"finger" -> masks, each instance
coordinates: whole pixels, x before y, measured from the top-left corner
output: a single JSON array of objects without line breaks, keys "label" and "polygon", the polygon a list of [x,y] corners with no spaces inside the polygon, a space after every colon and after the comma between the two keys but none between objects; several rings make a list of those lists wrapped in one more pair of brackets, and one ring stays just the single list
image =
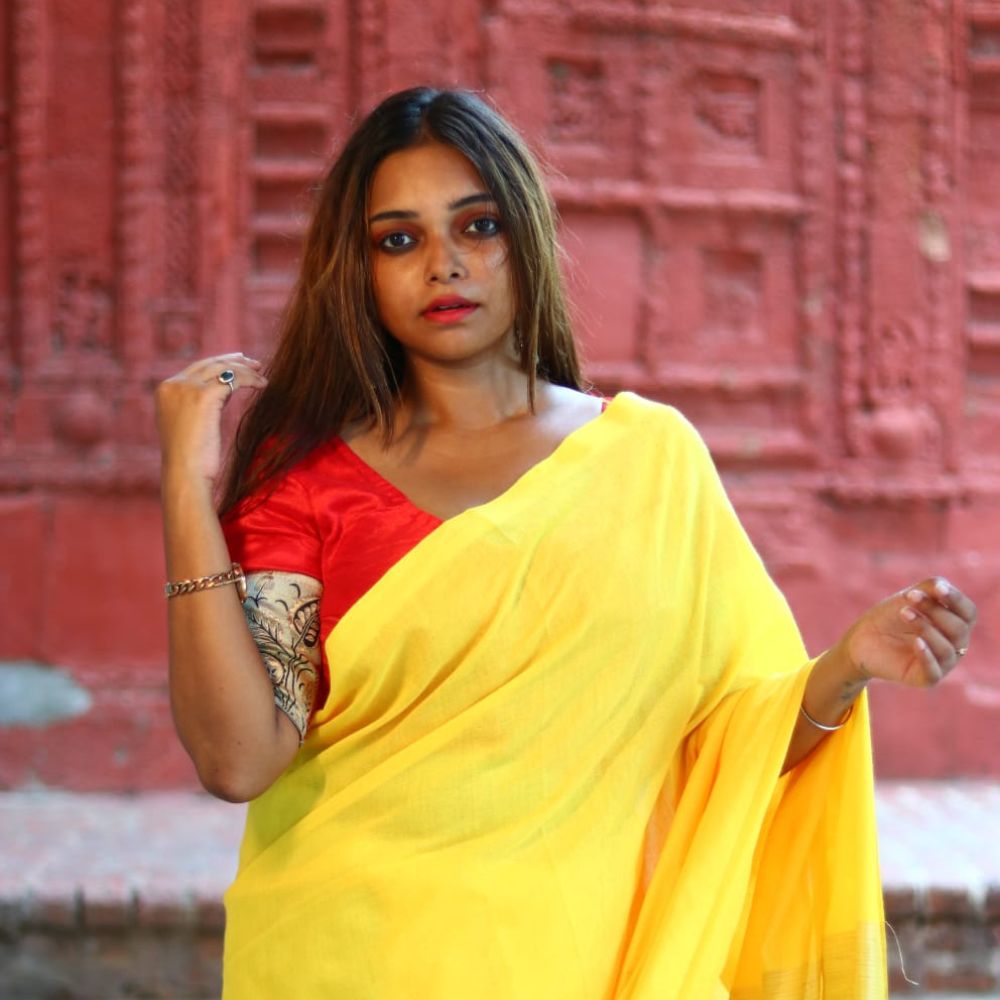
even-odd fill
[{"label": "finger", "polygon": [[239,352],[234,352],[200,359],[190,365],[179,374],[183,377],[198,379],[203,379],[209,374],[216,375],[221,371],[228,369],[235,370],[236,366],[249,370],[259,370],[264,364],[260,361],[249,357]]},{"label": "finger", "polygon": [[255,368],[259,368],[263,366],[263,361],[247,355],[241,352],[233,352],[216,356],[216,360],[224,362],[232,361],[241,364]]},{"label": "finger", "polygon": [[[201,381],[210,384],[214,381],[224,388],[231,384],[234,391],[242,387],[261,387],[267,384],[267,378],[254,368],[240,362],[233,361],[226,365],[221,367],[217,365],[201,374]],[[231,381],[223,379],[219,376],[228,371],[232,372],[234,377]]]},{"label": "finger", "polygon": [[914,644],[922,672],[920,680],[925,685],[933,685],[940,681],[945,675],[945,671],[930,644],[921,634],[914,638]]},{"label": "finger", "polygon": [[970,626],[963,618],[945,606],[930,598],[922,590],[912,589],[904,595],[906,602],[899,612],[906,621],[914,621],[913,615],[905,613],[909,611],[919,615],[931,624],[948,639],[956,649],[966,648],[969,642]]},{"label": "finger", "polygon": [[226,361],[231,359],[257,365],[263,364],[262,362],[242,352],[230,352],[214,356],[207,360]]},{"label": "finger", "polygon": [[951,641],[924,619],[920,619],[915,624],[916,634],[915,643],[918,649],[923,655],[923,661],[927,666],[926,679],[929,684],[936,683],[949,673],[960,661],[961,655]]},{"label": "finger", "polygon": [[961,591],[947,580],[939,577],[935,583],[935,596],[939,602],[957,615],[969,626],[975,623],[977,615],[977,609],[975,603]]},{"label": "finger", "polygon": [[929,598],[952,611],[970,625],[975,623],[977,611],[974,602],[963,593],[946,578],[938,576],[925,579],[911,589],[924,593]]}]

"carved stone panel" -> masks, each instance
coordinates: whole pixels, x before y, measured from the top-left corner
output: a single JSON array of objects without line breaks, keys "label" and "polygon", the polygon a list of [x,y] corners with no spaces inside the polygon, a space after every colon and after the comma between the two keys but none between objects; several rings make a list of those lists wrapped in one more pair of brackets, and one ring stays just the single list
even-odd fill
[{"label": "carved stone panel", "polygon": [[8,443],[0,455],[0,488],[32,483],[65,489],[100,482],[103,490],[153,489],[158,462],[148,400],[154,382],[215,344],[203,332],[220,318],[234,326],[240,322],[225,271],[233,254],[230,191],[237,164],[229,154],[237,134],[230,124],[219,135],[213,131],[225,99],[226,60],[239,54],[232,42],[234,5],[186,0],[168,6],[160,0],[99,0],[85,5],[17,0],[4,21],[13,82],[9,107],[10,183],[2,192],[11,202],[13,307],[16,322],[7,354],[15,388],[5,400]]},{"label": "carved stone panel", "polygon": [[789,38],[762,37],[754,44],[742,39],[737,43],[725,43],[705,37],[668,37],[661,42],[660,67],[649,87],[646,111],[653,157],[645,163],[645,175],[653,183],[720,189],[793,190],[796,132],[794,127],[796,54],[800,39],[794,34]]},{"label": "carved stone panel", "polygon": [[[0,8],[0,526],[0,601],[15,621],[0,631],[0,660],[60,669],[91,696],[84,714],[34,729],[0,724],[0,779],[87,787],[134,788],[192,783],[191,768],[171,733],[166,693],[153,391],[157,382],[203,354],[239,349],[267,357],[292,283],[314,188],[357,117],[392,90],[419,84],[465,86],[491,97],[541,154],[560,217],[568,287],[587,375],[602,392],[632,389],[680,407],[704,433],[750,534],[790,600],[812,649],[823,648],[865,605],[932,572],[950,575],[981,601],[978,641],[939,699],[894,700],[875,722],[878,767],[886,774],[997,773],[986,754],[1000,707],[994,668],[1000,649],[1000,466],[1000,0],[453,0],[250,0],[13,0]],[[938,740],[921,738],[933,713]]]},{"label": "carved stone panel", "polygon": [[[6,390],[13,362],[13,236],[12,173],[13,169],[12,150],[12,95],[9,73],[0,73],[0,393]],[[11,50],[11,7],[8,3],[0,12],[0,55],[6,55]],[[0,429],[0,449],[5,436]]]},{"label": "carved stone panel", "polygon": [[967,267],[965,285],[967,367],[966,371],[968,432],[966,448],[994,469],[1000,466],[1000,456],[994,446],[1000,432],[1000,201],[996,195],[1000,188],[1000,5],[978,5],[973,10],[968,36],[967,62],[968,82],[968,149],[975,152],[968,158],[968,204],[965,246]]},{"label": "carved stone panel", "polygon": [[262,0],[256,4],[249,24],[251,57],[244,69],[245,92],[249,95],[248,141],[244,151],[249,231],[248,260],[244,278],[249,315],[243,344],[248,353],[268,353],[299,255],[301,237],[312,194],[337,143],[343,139],[347,126],[346,111],[358,96],[351,91],[348,5],[344,2],[275,3]]},{"label": "carved stone panel", "polygon": [[555,168],[571,177],[622,181],[638,176],[642,148],[636,98],[646,67],[645,54],[631,33],[608,33],[582,16],[570,21],[557,11],[533,10],[523,15],[516,10],[489,23],[489,91],[500,106],[508,110],[538,148],[543,149]]},{"label": "carved stone panel", "polygon": [[[712,433],[727,457],[735,461],[811,462],[818,410],[810,374],[815,354],[804,341],[826,331],[798,305],[799,292],[822,282],[822,218],[805,221],[803,193],[816,190],[817,127],[795,127],[798,114],[815,110],[817,80],[816,61],[822,42],[811,4],[799,5],[800,23],[780,4],[763,16],[748,9],[722,18],[711,5],[507,3],[489,23],[489,89],[563,173],[552,184],[568,225],[570,258],[578,257],[581,240],[596,240],[602,224],[576,221],[608,218],[607,236],[621,249],[615,274],[607,274],[607,244],[586,249],[577,291],[590,343],[591,374],[604,386],[640,388],[682,403],[711,423],[748,425],[752,432],[732,435],[719,425]],[[612,234],[611,218],[631,221]],[[623,304],[605,307],[606,295]]]},{"label": "carved stone panel", "polygon": [[[953,406],[958,387],[955,375],[961,352],[955,332],[959,317],[954,270],[955,221],[954,158],[955,105],[947,83],[953,73],[949,6],[931,2],[906,14],[888,4],[873,13],[855,0],[843,0],[840,9],[839,66],[839,195],[842,206],[838,234],[842,421],[846,454],[862,461],[845,463],[836,488],[845,497],[913,498],[931,491],[938,498],[956,494],[954,445],[957,417]],[[919,62],[911,54],[924,52]]]}]

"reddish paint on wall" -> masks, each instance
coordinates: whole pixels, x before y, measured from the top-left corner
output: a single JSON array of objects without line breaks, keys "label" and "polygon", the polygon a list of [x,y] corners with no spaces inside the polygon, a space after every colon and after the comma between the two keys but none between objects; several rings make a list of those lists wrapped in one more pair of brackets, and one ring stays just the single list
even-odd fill
[{"label": "reddish paint on wall", "polygon": [[352,114],[394,89],[422,81],[485,88],[550,161],[588,374],[607,392],[627,387],[681,406],[707,436],[746,524],[818,651],[872,601],[932,571],[949,575],[979,599],[982,624],[962,669],[936,692],[875,691],[876,766],[883,775],[1000,775],[996,738],[1000,706],[1000,236],[1000,1],[863,4],[862,0],[628,0],[569,3],[552,0],[455,0],[391,5],[368,0],[122,0],[21,0],[0,10],[0,556],[0,658],[63,666],[94,695],[90,712],[70,721],[0,730],[0,784],[149,789],[194,782],[167,710],[156,447],[150,394],[159,380],[202,354],[237,348],[266,355],[294,265],[307,190],[347,132]]}]

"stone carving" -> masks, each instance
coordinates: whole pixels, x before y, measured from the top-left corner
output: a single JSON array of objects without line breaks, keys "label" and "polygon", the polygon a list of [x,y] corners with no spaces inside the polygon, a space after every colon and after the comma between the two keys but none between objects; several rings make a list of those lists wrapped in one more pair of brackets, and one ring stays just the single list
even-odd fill
[{"label": "stone carving", "polygon": [[[177,307],[172,303],[189,303],[200,291],[198,278],[201,255],[198,201],[199,137],[197,115],[198,100],[199,42],[196,13],[197,0],[178,0],[171,5],[164,23],[163,52],[164,125],[163,182],[166,205],[162,246],[164,257],[163,285],[168,313]],[[196,326],[169,316],[161,320],[159,350],[164,355],[193,353],[197,349]]]},{"label": "stone carving", "polygon": [[867,305],[867,270],[864,263],[867,252],[866,212],[868,203],[866,137],[868,126],[867,90],[865,80],[868,64],[866,29],[867,17],[861,0],[843,0],[840,10],[842,21],[839,43],[842,75],[839,90],[840,122],[840,142],[838,170],[841,203],[837,228],[838,253],[839,389],[842,422],[847,453],[856,455],[863,449],[854,415],[860,407]]},{"label": "stone carving", "polygon": [[[931,424],[929,446],[937,452],[934,457],[948,470],[957,471],[958,455],[953,442],[958,416],[955,406],[961,382],[958,363],[961,341],[957,333],[961,323],[954,304],[957,278],[951,266],[951,223],[955,205],[952,137],[956,130],[953,109],[951,3],[947,0],[927,0],[924,42],[928,50],[922,76],[924,88],[923,187],[923,208],[919,233],[927,300],[927,342],[925,351],[913,356],[912,363],[922,378],[921,395],[927,404],[922,411]],[[928,372],[941,373],[937,378],[925,378]]]},{"label": "stone carving", "polygon": [[105,397],[90,389],[81,389],[73,392],[58,403],[53,415],[53,428],[57,437],[69,444],[81,448],[89,448],[105,440],[112,428],[113,414],[111,402]]},{"label": "stone carving", "polygon": [[[882,36],[891,29],[891,18],[884,9],[871,16],[863,4],[842,0],[841,60],[845,71],[840,94],[841,123],[840,168],[842,214],[840,221],[840,394],[848,455],[891,461],[894,479],[877,476],[862,488],[873,472],[858,462],[846,476],[845,488],[890,496],[902,491],[919,496],[928,469],[954,470],[955,457],[949,443],[955,419],[941,416],[953,411],[956,395],[954,330],[956,325],[951,228],[953,205],[953,142],[950,4],[932,0],[921,6],[918,38],[925,47],[918,86],[907,88],[907,102],[891,115],[885,103],[868,106],[866,95],[899,85],[901,67],[869,62],[867,30]],[[895,185],[899,166],[908,159],[919,164],[921,187]],[[880,195],[874,204],[868,199],[867,184],[878,184]],[[933,492],[937,499],[955,490],[942,481]],[[903,239],[899,219],[912,219]]]},{"label": "stone carving", "polygon": [[775,573],[802,568],[807,570],[812,567],[816,549],[822,542],[816,521],[804,507],[795,491],[787,490],[758,496],[734,492],[734,501],[741,520],[747,529],[771,572]]},{"label": "stone carving", "polygon": [[[961,438],[955,443],[976,456],[975,471],[980,476],[989,468],[1000,470],[1000,458],[994,448],[1000,437],[1000,414],[996,402],[1000,388],[1000,205],[995,194],[1000,187],[1000,20],[996,4],[979,3],[965,6],[967,47],[962,90],[968,97],[957,105],[959,113],[965,112],[964,137],[966,184],[957,192],[968,200],[964,207],[960,200],[954,217],[965,229],[956,254],[960,261],[964,252],[966,319],[963,357],[966,367],[964,384],[965,412]],[[972,469],[965,469],[966,479],[972,474]]]},{"label": "stone carving", "polygon": [[8,170],[10,151],[10,127],[9,106],[7,102],[6,81],[0,81],[0,219],[4,220],[0,227],[0,377],[8,371],[11,360],[10,328],[12,308],[13,272],[11,257],[13,250],[11,180]]},{"label": "stone carving", "polygon": [[252,59],[247,66],[246,91],[250,97],[247,122],[252,130],[252,152],[247,164],[252,196],[249,229],[248,266],[245,280],[247,315],[243,341],[249,350],[267,354],[271,348],[275,329],[291,286],[310,189],[322,176],[331,144],[331,133],[344,124],[330,108],[351,105],[346,93],[346,73],[353,71],[368,82],[352,99],[366,108],[383,85],[386,25],[383,4],[377,0],[360,0],[353,8],[350,32],[344,3],[305,0],[295,5],[261,5],[252,23]]},{"label": "stone carving", "polygon": [[976,341],[981,341],[984,348],[990,344],[1000,354],[1000,274],[991,276],[990,284],[972,285],[969,290],[968,303],[968,324],[972,346],[976,346]]},{"label": "stone carving", "polygon": [[721,338],[730,342],[731,346],[759,342],[763,339],[762,306],[762,269],[760,255],[736,250],[708,250],[703,252],[704,293],[705,297],[705,332],[716,341]]},{"label": "stone carving", "polygon": [[44,176],[46,155],[46,74],[45,55],[48,38],[47,5],[38,0],[17,0],[12,7],[14,84],[13,121],[14,188],[16,193],[15,254],[16,297],[19,321],[15,336],[15,349],[22,363],[38,360],[48,341],[48,271]]},{"label": "stone carving", "polygon": [[[858,420],[872,446],[866,449],[866,455],[875,455],[898,462],[918,460],[938,450],[941,438],[939,423],[931,410],[925,405],[919,404],[908,406],[889,404],[878,408],[870,415],[861,415]],[[931,499],[941,500],[941,493],[936,493]],[[921,490],[913,490],[915,496],[920,496]]]},{"label": "stone carving", "polygon": [[693,86],[695,94],[695,111],[704,143],[709,147],[732,152],[755,155],[760,151],[760,81],[752,77],[738,74],[703,71],[696,76]]},{"label": "stone carving", "polygon": [[868,353],[867,380],[867,407],[856,419],[867,440],[866,452],[897,462],[926,459],[936,451],[940,441],[940,426],[930,407],[924,401],[925,387],[922,383],[922,369],[913,359],[923,357],[926,351],[926,336],[921,335],[913,321],[901,318],[881,324],[874,332]]},{"label": "stone carving", "polygon": [[254,67],[256,72],[302,75],[317,73],[320,63],[320,49],[325,18],[323,8],[302,6],[293,8],[261,9],[255,11],[253,37]]},{"label": "stone carving", "polygon": [[[988,3],[978,4],[978,10],[971,11],[968,38],[968,54],[973,64],[980,62],[988,62],[1000,58],[1000,18],[994,10],[992,18],[990,16],[990,7],[997,5]],[[947,4],[935,4],[942,14],[948,14]]]},{"label": "stone carving", "polygon": [[991,224],[980,222],[970,221],[966,227],[965,236],[965,244],[967,257],[970,270],[989,272],[1000,272],[1000,231]]},{"label": "stone carving", "polygon": [[604,93],[607,85],[602,64],[596,60],[572,60],[562,58],[549,61],[548,68],[550,84],[548,137],[551,142],[570,144],[599,144],[602,115],[605,110]]},{"label": "stone carving", "polygon": [[151,89],[145,0],[126,0],[119,5],[118,33],[121,56],[118,69],[120,158],[118,165],[119,198],[116,207],[116,229],[119,273],[118,278],[119,297],[117,323],[123,355],[143,354],[150,349],[147,312],[143,307],[151,298],[149,263],[151,249],[150,196],[152,186],[149,141],[149,123],[145,114],[151,99]]},{"label": "stone carving", "polygon": [[198,335],[197,322],[197,307],[193,304],[186,306],[174,306],[163,311],[157,318],[158,350],[165,356],[177,356],[192,355]]},{"label": "stone carving", "polygon": [[869,400],[874,405],[910,402],[918,398],[921,387],[917,382],[917,372],[914,368],[912,358],[921,354],[925,347],[924,340],[917,332],[913,322],[901,318],[882,324],[874,334],[868,354],[867,379]]},{"label": "stone carving", "polygon": [[52,336],[54,353],[65,355],[104,354],[110,353],[112,345],[112,297],[109,283],[100,276],[83,270],[67,270],[60,276]]},{"label": "stone carving", "polygon": [[[358,67],[361,78],[365,80],[372,94],[384,93],[387,89],[384,39],[386,32],[386,13],[384,0],[356,0],[355,7],[356,40],[358,52]],[[366,109],[372,105],[372,99],[359,93],[356,101]]]},{"label": "stone carving", "polygon": [[[842,592],[847,566],[854,572],[850,601],[874,599],[934,565],[987,597],[997,591],[1000,400],[1000,5],[994,0],[877,4],[859,0],[441,0],[399,5],[385,0],[79,0],[11,0],[0,23],[7,78],[0,91],[0,218],[5,225],[0,288],[0,487],[3,570],[26,574],[12,621],[40,624],[5,630],[0,658],[63,663],[62,649],[90,664],[89,684],[134,700],[139,686],[167,721],[162,682],[160,568],[141,558],[158,532],[151,390],[159,378],[201,353],[237,347],[266,355],[286,296],[308,191],[353,118],[391,90],[428,79],[486,90],[555,166],[551,176],[576,271],[587,373],[605,390],[632,389],[677,405],[701,427],[766,558],[790,580],[789,594],[808,626],[830,614],[817,595]],[[108,124],[88,184],[101,203],[77,199],[89,253],[78,248],[56,207],[73,145],[53,126],[87,110]],[[64,734],[39,729],[36,778],[143,787],[150,770],[118,765],[92,740],[77,766]],[[58,592],[41,610],[33,594],[91,585],[94,568],[131,596],[126,650],[108,648],[105,628],[82,630]],[[84,42],[101,58],[99,101],[54,59]],[[996,710],[996,689],[972,669],[962,728]],[[15,783],[34,773],[16,757],[23,730],[0,745]],[[94,730],[108,728],[107,698],[94,708]],[[996,644],[984,638],[976,656],[996,660]],[[127,730],[120,745],[135,754],[138,731]],[[446,28],[471,25],[457,40]]]},{"label": "stone carving", "polygon": [[799,296],[797,315],[798,343],[804,369],[810,376],[802,401],[801,418],[805,437],[814,442],[818,451],[827,451],[831,437],[827,419],[826,394],[818,376],[824,366],[822,347],[831,321],[832,303],[829,291],[832,279],[828,248],[830,243],[831,213],[824,194],[827,182],[829,155],[826,139],[828,117],[824,91],[826,75],[823,63],[827,49],[825,6],[812,0],[799,5],[801,26],[810,33],[810,44],[804,47],[797,60],[795,118],[797,134],[796,185],[809,209],[800,220],[796,245],[796,271]]}]

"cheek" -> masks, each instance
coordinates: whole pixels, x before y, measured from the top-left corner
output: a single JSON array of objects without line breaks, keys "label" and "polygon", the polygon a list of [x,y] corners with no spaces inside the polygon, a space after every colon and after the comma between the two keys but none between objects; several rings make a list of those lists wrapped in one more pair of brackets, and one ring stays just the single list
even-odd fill
[{"label": "cheek", "polygon": [[381,318],[385,310],[384,282],[380,278],[378,268],[374,266],[371,277],[371,283],[372,293],[377,311]]},{"label": "cheek", "polygon": [[372,266],[372,289],[376,305],[380,314],[384,315],[392,312],[395,304],[399,298],[399,286],[398,277],[390,262],[376,259]]},{"label": "cheek", "polygon": [[499,275],[509,273],[509,251],[506,241],[502,239],[487,243],[483,246],[484,263]]},{"label": "cheek", "polygon": [[400,308],[392,296],[386,294],[385,289],[375,280],[373,286],[375,311],[379,322],[385,328],[390,330],[398,326],[398,318],[400,314]]},{"label": "cheek", "polygon": [[482,267],[491,277],[496,288],[506,294],[511,296],[513,284],[508,251],[506,243],[498,242],[485,245],[480,252],[480,262]]}]

